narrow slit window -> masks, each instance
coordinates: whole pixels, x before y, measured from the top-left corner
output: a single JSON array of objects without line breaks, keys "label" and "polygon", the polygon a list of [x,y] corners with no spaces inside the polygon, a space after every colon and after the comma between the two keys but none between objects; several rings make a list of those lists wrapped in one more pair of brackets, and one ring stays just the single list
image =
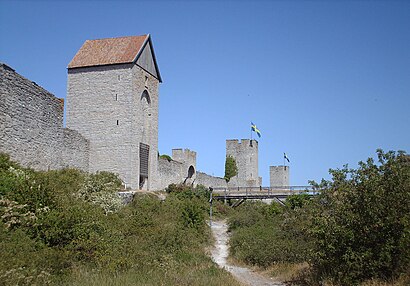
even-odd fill
[{"label": "narrow slit window", "polygon": [[116,123],[116,125],[119,125],[119,120],[117,120]]},{"label": "narrow slit window", "polygon": [[119,95],[115,94],[115,100],[118,101],[118,96]]},{"label": "narrow slit window", "polygon": [[119,74],[118,76],[118,80],[121,80],[121,76]]},{"label": "narrow slit window", "polygon": [[148,76],[145,76],[145,87],[148,87]]}]

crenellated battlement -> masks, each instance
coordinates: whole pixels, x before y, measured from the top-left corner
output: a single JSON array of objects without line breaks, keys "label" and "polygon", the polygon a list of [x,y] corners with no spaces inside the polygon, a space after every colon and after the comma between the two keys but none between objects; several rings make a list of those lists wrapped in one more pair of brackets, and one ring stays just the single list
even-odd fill
[{"label": "crenellated battlement", "polygon": [[231,179],[230,186],[259,186],[262,184],[262,180],[258,174],[258,140],[242,139],[240,141],[237,139],[230,139],[226,141],[226,156],[232,156],[236,161],[237,166],[238,170],[238,175]]}]

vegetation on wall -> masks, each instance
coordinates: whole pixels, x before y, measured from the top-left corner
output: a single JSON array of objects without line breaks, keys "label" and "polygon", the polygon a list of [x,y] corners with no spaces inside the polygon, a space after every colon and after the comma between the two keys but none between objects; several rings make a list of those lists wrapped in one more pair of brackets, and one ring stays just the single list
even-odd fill
[{"label": "vegetation on wall", "polygon": [[224,179],[227,181],[225,182],[229,182],[231,178],[237,175],[238,171],[236,161],[232,156],[228,155],[227,157],[226,155],[225,168],[225,172]]},{"label": "vegetation on wall", "polygon": [[160,158],[165,159],[169,162],[173,160],[172,159],[171,156],[170,156],[166,154],[163,154],[159,156]]}]

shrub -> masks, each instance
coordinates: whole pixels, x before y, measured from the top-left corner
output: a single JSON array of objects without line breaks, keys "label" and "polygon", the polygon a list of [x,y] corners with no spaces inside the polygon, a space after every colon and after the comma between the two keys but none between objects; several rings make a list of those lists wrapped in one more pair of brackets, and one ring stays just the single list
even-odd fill
[{"label": "shrub", "polygon": [[371,157],[365,162],[359,162],[358,170],[350,169],[346,166],[342,169],[330,170],[332,181],[323,181],[315,186],[322,189],[311,215],[312,223],[309,233],[314,243],[311,260],[317,276],[327,278],[338,284],[345,285],[352,285],[368,279],[380,279],[385,280],[397,278],[401,273],[406,273],[410,267],[410,168],[407,156],[402,152],[396,153],[391,151],[387,153],[377,150],[379,164],[375,164]]},{"label": "shrub", "polygon": [[[112,174],[96,174],[92,175],[71,169],[45,172],[38,172],[22,168],[9,160],[7,156],[0,155],[0,247],[1,251],[0,268],[0,284],[11,285],[109,285],[238,285],[227,273],[216,267],[203,251],[211,236],[205,222],[208,202],[207,190],[202,187],[177,189],[170,193],[165,201],[160,201],[155,195],[136,195],[132,203],[113,212],[106,209],[101,201],[96,200],[100,194],[114,195],[120,186],[120,181]],[[102,204],[103,208],[95,207]]]},{"label": "shrub", "polygon": [[85,179],[83,184],[78,192],[78,196],[84,200],[100,206],[104,210],[105,214],[112,213],[118,211],[122,206],[122,201],[117,192],[121,189],[122,182],[117,175],[107,172],[98,172],[95,174],[91,174],[87,175]]},{"label": "shrub", "polygon": [[307,194],[297,194],[286,197],[286,203],[285,201],[286,206],[292,209],[299,208],[303,207],[308,201],[310,198],[311,197]]},{"label": "shrub", "polygon": [[169,162],[173,160],[172,159],[169,155],[165,154],[163,154],[159,156],[160,158],[165,159]]},{"label": "shrub", "polygon": [[228,230],[233,231],[240,228],[244,228],[249,227],[254,225],[258,222],[267,219],[263,216],[267,207],[268,206],[261,203],[251,202],[247,202],[236,208],[236,212],[229,218],[228,223],[229,225]]},{"label": "shrub", "polygon": [[294,230],[297,229],[294,224],[296,222],[294,212],[291,208],[285,209],[274,201],[270,205],[257,202],[247,202],[236,209],[236,213],[229,218],[229,229],[232,233],[230,241],[230,252],[233,257],[248,264],[255,265],[262,267],[267,267],[273,264],[281,262],[291,263],[296,262],[303,262],[306,256],[307,248],[307,243],[302,233]]}]

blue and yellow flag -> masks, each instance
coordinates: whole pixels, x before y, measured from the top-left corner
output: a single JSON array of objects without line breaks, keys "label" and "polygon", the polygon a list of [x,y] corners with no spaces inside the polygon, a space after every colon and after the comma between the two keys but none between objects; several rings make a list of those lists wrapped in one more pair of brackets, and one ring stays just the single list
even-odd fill
[{"label": "blue and yellow flag", "polygon": [[257,134],[259,138],[261,137],[261,133],[260,131],[252,121],[251,124],[251,130],[257,133]]}]

